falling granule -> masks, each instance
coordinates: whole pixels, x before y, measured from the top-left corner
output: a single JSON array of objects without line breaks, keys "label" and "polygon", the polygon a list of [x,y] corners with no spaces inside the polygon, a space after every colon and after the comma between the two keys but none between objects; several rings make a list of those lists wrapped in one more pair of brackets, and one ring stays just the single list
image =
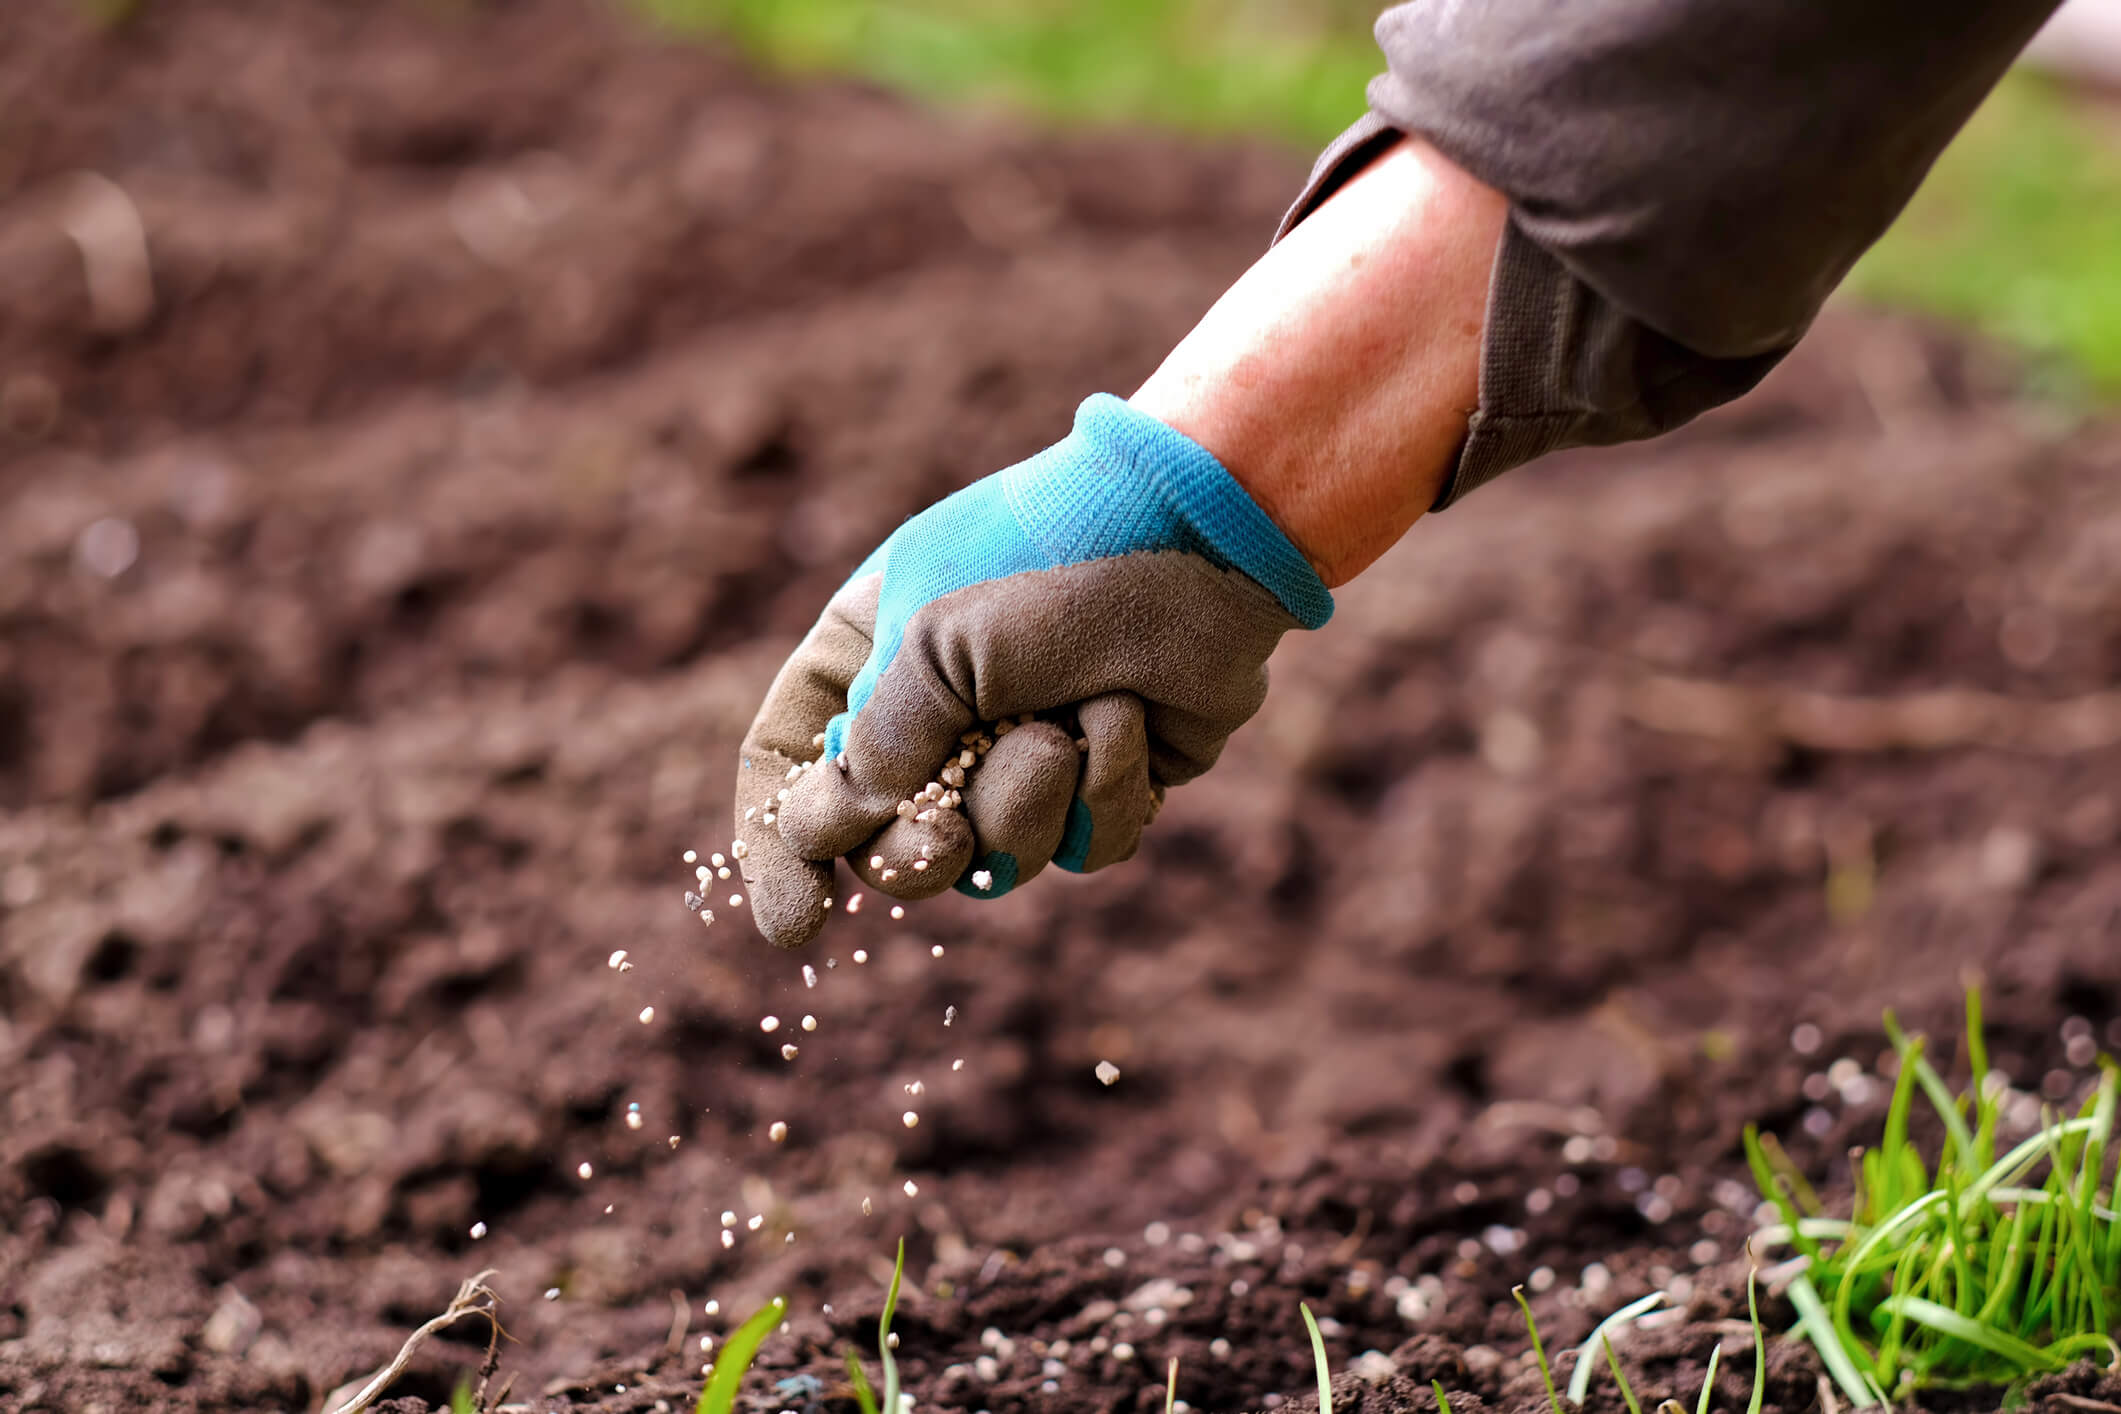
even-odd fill
[{"label": "falling granule", "polygon": [[873,1205],[870,1197],[865,1196],[861,1203],[861,1212],[865,1217],[873,1215]]},{"label": "falling granule", "polygon": [[784,1245],[792,1245],[795,1240],[795,1235],[792,1231],[784,1235]]},{"label": "falling granule", "polygon": [[815,988],[818,982],[818,977],[814,967],[806,963],[802,969],[802,975],[806,988]]},{"label": "falling granule", "polygon": [[727,861],[724,855],[719,852],[715,852],[709,855],[709,863],[718,869],[726,865]]},{"label": "falling granule", "polygon": [[868,957],[866,950],[862,949],[856,949],[852,954],[852,961],[857,965],[861,965],[866,964]]},{"label": "falling granule", "polygon": [[714,1337],[710,1334],[704,1334],[699,1337],[698,1346],[699,1352],[703,1354],[712,1353]]},{"label": "falling granule", "polygon": [[777,1030],[780,1024],[778,1017],[773,1015],[767,1015],[761,1019],[759,1024],[762,1032],[771,1033]]},{"label": "falling granule", "polygon": [[[711,909],[702,909],[697,916],[703,926],[711,926],[715,920],[715,916]],[[622,965],[622,971],[631,969],[631,963]]]},{"label": "falling granule", "polygon": [[593,1177],[593,1167],[590,1162],[584,1161],[578,1165],[577,1172],[580,1179],[587,1181]]},{"label": "falling granule", "polygon": [[864,895],[857,893],[850,897],[846,905],[845,911],[849,914],[859,913]]},{"label": "falling granule", "polygon": [[643,1008],[638,1015],[639,1021],[645,1025],[653,1022],[655,1015],[655,1008],[651,1005]]},{"label": "falling granule", "polygon": [[903,1088],[908,1095],[918,1096],[924,1093],[924,1083],[918,1080],[914,1080],[905,1084]]},{"label": "falling granule", "polygon": [[884,858],[879,854],[875,854],[870,857],[869,866],[872,870],[881,870],[884,866]]},{"label": "falling granule", "polygon": [[749,849],[747,843],[741,840],[736,840],[732,843],[730,852],[732,857],[738,860],[742,860],[748,857]]},{"label": "falling granule", "polygon": [[675,1150],[680,1146],[681,1140],[680,1136],[674,1134],[669,1136],[667,1142],[670,1149]]},{"label": "falling granule", "polygon": [[725,1228],[734,1227],[738,1220],[738,1216],[733,1210],[724,1210],[721,1216],[721,1225]]},{"label": "falling granule", "polygon": [[908,1110],[902,1114],[902,1121],[905,1127],[909,1129],[915,1128],[919,1122],[919,1117],[916,1111]]},{"label": "falling granule", "polygon": [[1095,1075],[1103,1085],[1109,1086],[1116,1082],[1121,1073],[1119,1068],[1108,1060],[1102,1060],[1095,1066]]},{"label": "falling granule", "polygon": [[793,1043],[785,1043],[780,1050],[784,1061],[792,1061],[798,1057],[798,1046]]},{"label": "falling granule", "polygon": [[931,947],[931,956],[940,959],[945,955],[945,947],[941,944],[936,944]]},{"label": "falling granule", "polygon": [[727,881],[731,876],[731,872],[728,866],[721,866],[716,869],[715,873],[715,877],[719,880]]},{"label": "falling granule", "polygon": [[561,1293],[560,1288],[555,1286],[545,1290],[542,1297],[548,1302],[557,1300]]},{"label": "falling granule", "polygon": [[695,878],[704,885],[712,876],[711,866],[701,865],[695,869]]},{"label": "falling granule", "polygon": [[776,1121],[771,1124],[768,1131],[769,1139],[776,1144],[784,1141],[788,1133],[788,1125],[783,1121]]},{"label": "falling granule", "polygon": [[732,893],[729,897],[729,906],[733,907],[741,907],[744,902],[742,893]]},{"label": "falling granule", "polygon": [[637,1131],[641,1129],[643,1124],[643,1119],[640,1113],[636,1111],[630,1111],[626,1116],[625,1121],[628,1128]]},{"label": "falling granule", "polygon": [[806,1015],[800,1020],[801,1029],[806,1032],[815,1032],[817,1025],[817,1021],[814,1015]]},{"label": "falling granule", "polygon": [[892,1332],[887,1337],[886,1344],[890,1349],[895,1350],[899,1348],[899,1336],[897,1332]]},{"label": "falling granule", "polygon": [[616,970],[624,963],[628,955],[627,950],[619,949],[612,952],[607,961],[607,967]]},{"label": "falling granule", "polygon": [[764,1219],[762,1214],[754,1214],[746,1222],[747,1230],[755,1232],[762,1228]]},{"label": "falling granule", "polygon": [[725,1249],[733,1249],[736,1241],[735,1233],[731,1230],[725,1228],[721,1234],[721,1242]]},{"label": "falling granule", "polygon": [[954,1005],[946,1006],[945,1015],[943,1021],[944,1026],[948,1027],[953,1025],[957,1013],[957,1009]]},{"label": "falling granule", "polygon": [[480,1221],[474,1223],[470,1229],[470,1237],[474,1240],[482,1239],[487,1235],[488,1229],[486,1222]]},{"label": "falling granule", "polygon": [[971,875],[971,881],[976,889],[984,892],[991,889],[993,882],[993,876],[991,872],[983,869],[974,871]]},{"label": "falling granule", "polygon": [[697,851],[690,849],[684,851],[682,858],[684,863],[688,865],[696,864],[698,858]]},{"label": "falling granule", "polygon": [[709,1317],[720,1315],[720,1305],[718,1299],[711,1299],[704,1303],[703,1314]]},{"label": "falling granule", "polygon": [[909,1198],[917,1195],[918,1191],[918,1186],[914,1180],[908,1178],[902,1186],[904,1192]]},{"label": "falling granule", "polygon": [[610,1215],[614,1212],[615,1204],[607,1204],[606,1208],[603,1210],[605,1215]]},{"label": "falling granule", "polygon": [[895,920],[902,920],[905,916],[905,910],[903,906],[895,905],[890,909],[890,916]]},{"label": "falling granule", "polygon": [[707,902],[706,898],[697,892],[687,891],[684,895],[684,904],[688,912],[696,914],[706,907]]},{"label": "falling granule", "polygon": [[958,1058],[953,1060],[951,1069],[955,1072],[962,1071],[966,1061],[962,1058]]}]

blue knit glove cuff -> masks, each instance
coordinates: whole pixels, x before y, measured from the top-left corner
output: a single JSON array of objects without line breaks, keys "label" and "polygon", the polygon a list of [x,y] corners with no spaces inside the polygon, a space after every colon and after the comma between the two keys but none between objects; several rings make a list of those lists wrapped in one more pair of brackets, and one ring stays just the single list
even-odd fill
[{"label": "blue knit glove cuff", "polygon": [[1096,394],[1079,405],[1071,435],[1050,450],[1002,474],[1012,511],[1055,563],[1072,563],[1110,554],[1161,548],[1192,551],[1223,568],[1243,572],[1270,592],[1303,627],[1316,630],[1332,617],[1333,598],[1303,555],[1211,453],[1190,438],[1110,394]]}]

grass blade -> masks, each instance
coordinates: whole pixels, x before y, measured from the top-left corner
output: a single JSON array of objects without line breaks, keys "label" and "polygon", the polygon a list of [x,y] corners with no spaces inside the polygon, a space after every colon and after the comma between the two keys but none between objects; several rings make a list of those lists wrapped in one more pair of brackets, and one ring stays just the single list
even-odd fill
[{"label": "grass blade", "polygon": [[1550,1366],[1538,1330],[1536,1322],[1522,1286],[1512,1287],[1512,1294],[1524,1315],[1536,1361],[1541,1374],[1552,1414],[1565,1414],[1561,1400],[1553,1380]]},{"label": "grass blade", "polygon": [[903,1236],[899,1239],[892,1278],[880,1318],[878,1340],[881,1360],[884,1370],[884,1388],[881,1414],[901,1414],[900,1405],[899,1373],[892,1347],[890,1330],[901,1288],[905,1256],[905,1242]]},{"label": "grass blade", "polygon": [[845,1353],[845,1362],[855,1402],[862,1414],[879,1414],[877,1397],[855,1352],[850,1348]]},{"label": "grass blade", "polygon": [[1611,1334],[1622,1329],[1643,1314],[1662,1304],[1666,1297],[1664,1292],[1658,1290],[1612,1313],[1596,1326],[1579,1349],[1567,1390],[1567,1396],[1571,1404],[1580,1408],[1586,1396],[1596,1355],[1601,1345],[1609,1345]]},{"label": "grass blade", "polygon": [[2046,1372],[2061,1368],[2054,1354],[1924,1297],[1900,1296],[1889,1298],[1881,1304],[1885,1309],[1906,1315],[1910,1320],[2003,1357],[2021,1368]]},{"label": "grass blade", "polygon": [[1748,1292],[1749,1314],[1753,1332],[1756,1358],[1753,1386],[1746,1414],[1762,1414],[1766,1381],[1766,1335],[1759,1318],[1757,1292],[1757,1271],[1748,1274]]},{"label": "grass blade", "polygon": [[1876,1401],[1836,1330],[1835,1326],[1808,1275],[1800,1273],[1789,1285],[1788,1294],[1799,1314],[1801,1326],[1819,1353],[1829,1372],[1854,1407],[1871,1407]]},{"label": "grass blade", "polygon": [[1710,1404],[1715,1380],[1718,1370],[1723,1347],[1720,1341],[1713,1349],[1696,1405],[1696,1414],[1710,1414]]},{"label": "grass blade", "polygon": [[1332,1401],[1328,1360],[1323,1338],[1317,1323],[1307,1303],[1300,1303],[1300,1308],[1313,1348],[1319,1394],[1319,1404],[1320,1414],[1332,1414]]},{"label": "grass blade", "polygon": [[1432,1379],[1432,1387],[1438,1404],[1439,1414],[1452,1414],[1451,1406],[1440,1380]]},{"label": "grass blade", "polygon": [[726,1340],[696,1406],[696,1414],[731,1414],[743,1378],[764,1339],[780,1325],[786,1314],[786,1303],[781,1297],[749,1316]]},{"label": "grass blade", "polygon": [[1176,1401],[1176,1385],[1178,1370],[1178,1360],[1175,1356],[1170,1358],[1168,1366],[1166,1395],[1164,1414],[1174,1414]]},{"label": "grass blade", "polygon": [[1631,1414],[1642,1414],[1641,1406],[1624,1374],[1615,1354],[1610,1338],[1602,1340],[1602,1347],[1606,1361],[1615,1379],[1624,1400]]}]

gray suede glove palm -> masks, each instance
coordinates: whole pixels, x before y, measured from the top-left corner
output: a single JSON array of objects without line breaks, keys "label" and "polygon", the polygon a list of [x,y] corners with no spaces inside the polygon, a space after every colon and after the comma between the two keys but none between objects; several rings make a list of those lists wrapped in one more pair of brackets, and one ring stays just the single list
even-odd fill
[{"label": "gray suede glove palm", "polygon": [[999,897],[1052,863],[1083,873],[1129,858],[1167,790],[1209,769],[1229,735],[1259,708],[1266,690],[1265,662],[1285,631],[1324,624],[1333,601],[1309,564],[1220,464],[1195,442],[1116,398],[1100,394],[1081,405],[1071,434],[1053,447],[955,494],[905,523],[851,576],[777,677],[742,746],[735,801],[737,853],[761,932],[781,947],[807,943],[830,916],[833,860],[844,855],[862,881],[900,900],[926,898],[953,886],[974,897]]}]

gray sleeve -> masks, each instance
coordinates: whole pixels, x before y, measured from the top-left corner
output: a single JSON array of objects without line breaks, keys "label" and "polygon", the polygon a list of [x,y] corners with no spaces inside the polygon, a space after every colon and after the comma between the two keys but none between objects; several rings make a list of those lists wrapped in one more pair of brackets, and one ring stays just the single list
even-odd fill
[{"label": "gray sleeve", "polygon": [[1388,9],[1376,26],[1389,69],[1369,86],[1370,113],[1328,148],[1282,227],[1285,233],[1400,133],[1417,133],[1512,203],[1491,286],[1478,411],[1459,467],[1437,504],[1447,504],[1509,467],[1563,446],[1651,437],[1749,389],[1797,342],[1832,289],[1899,213],[1936,158],[2060,0],[1422,0]]}]

